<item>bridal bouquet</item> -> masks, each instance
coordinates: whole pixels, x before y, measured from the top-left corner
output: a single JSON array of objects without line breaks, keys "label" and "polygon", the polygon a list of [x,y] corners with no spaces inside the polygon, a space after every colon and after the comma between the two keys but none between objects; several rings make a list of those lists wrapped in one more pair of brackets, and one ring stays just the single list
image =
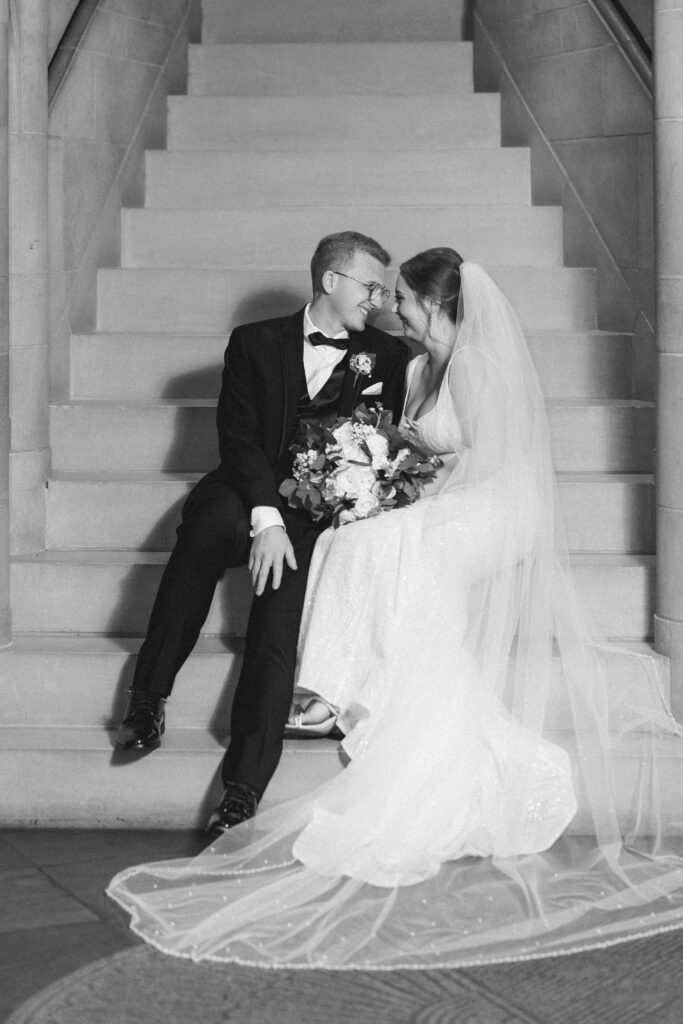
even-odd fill
[{"label": "bridal bouquet", "polygon": [[401,433],[391,422],[391,413],[380,406],[370,411],[362,404],[348,417],[340,417],[333,421],[309,421],[305,423],[302,436],[290,449],[294,455],[292,477],[285,479],[279,489],[291,507],[307,509],[315,521],[330,518],[334,527],[377,515],[381,512],[411,504],[418,497],[420,486],[434,477],[442,462],[438,457],[429,455]]}]

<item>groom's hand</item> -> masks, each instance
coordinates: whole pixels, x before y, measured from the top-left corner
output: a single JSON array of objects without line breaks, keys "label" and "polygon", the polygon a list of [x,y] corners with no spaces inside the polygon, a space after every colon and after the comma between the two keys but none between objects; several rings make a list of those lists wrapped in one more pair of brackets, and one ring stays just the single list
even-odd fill
[{"label": "groom's hand", "polygon": [[264,591],[269,575],[272,570],[272,586],[275,590],[279,588],[282,577],[284,562],[293,570],[297,570],[297,565],[293,547],[284,528],[280,526],[272,526],[260,531],[254,538],[251,546],[248,564],[256,596],[261,596]]}]

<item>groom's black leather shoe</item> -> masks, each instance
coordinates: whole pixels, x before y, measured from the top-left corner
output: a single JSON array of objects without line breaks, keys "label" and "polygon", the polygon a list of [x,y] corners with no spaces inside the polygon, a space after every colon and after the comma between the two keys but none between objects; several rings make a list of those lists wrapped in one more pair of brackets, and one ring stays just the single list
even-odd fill
[{"label": "groom's black leather shoe", "polygon": [[226,786],[221,802],[211,816],[206,831],[211,840],[215,840],[228,830],[250,819],[255,815],[260,797],[258,793],[247,784],[235,782],[229,782]]},{"label": "groom's black leather shoe", "polygon": [[161,743],[161,737],[164,731],[164,698],[140,690],[132,690],[127,709],[116,736],[116,748],[123,750],[146,750],[151,751],[157,749]]}]

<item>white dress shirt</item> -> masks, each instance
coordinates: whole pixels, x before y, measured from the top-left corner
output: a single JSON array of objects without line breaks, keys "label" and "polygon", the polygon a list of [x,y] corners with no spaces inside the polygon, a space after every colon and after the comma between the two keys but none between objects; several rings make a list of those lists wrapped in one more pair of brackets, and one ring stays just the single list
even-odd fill
[{"label": "white dress shirt", "polygon": [[[319,330],[309,316],[310,302],[306,307],[304,313],[303,346],[303,359],[306,383],[309,397],[314,398],[329,379],[335,367],[344,358],[345,352],[337,347],[320,344],[313,345],[308,340],[309,335]],[[263,530],[272,526],[280,526],[284,529],[284,523],[278,508],[270,506],[255,506],[251,513],[251,537],[255,536]],[[348,337],[348,331],[341,331],[332,336],[336,339]]]}]

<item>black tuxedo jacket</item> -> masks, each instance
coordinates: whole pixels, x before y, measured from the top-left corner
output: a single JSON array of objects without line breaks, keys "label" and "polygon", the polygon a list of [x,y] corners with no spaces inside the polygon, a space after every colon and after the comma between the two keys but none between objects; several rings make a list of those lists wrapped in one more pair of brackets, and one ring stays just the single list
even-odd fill
[{"label": "black tuxedo jacket", "polygon": [[[278,467],[296,433],[298,404],[305,385],[303,358],[303,309],[293,315],[239,326],[232,332],[226,351],[217,418],[221,464],[210,476],[218,475],[238,492],[248,514],[256,505],[281,506],[283,501],[278,492]],[[376,362],[371,375],[357,377],[352,370],[347,369],[340,399],[339,415],[349,415],[356,406],[364,402],[370,407],[378,402],[393,412],[395,421],[399,418],[403,404],[405,373],[410,351],[403,342],[369,325],[363,332],[350,332],[349,353],[371,352],[375,354]],[[383,385],[381,396],[363,397],[361,391],[380,381]]]}]

